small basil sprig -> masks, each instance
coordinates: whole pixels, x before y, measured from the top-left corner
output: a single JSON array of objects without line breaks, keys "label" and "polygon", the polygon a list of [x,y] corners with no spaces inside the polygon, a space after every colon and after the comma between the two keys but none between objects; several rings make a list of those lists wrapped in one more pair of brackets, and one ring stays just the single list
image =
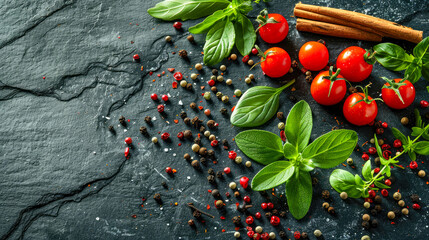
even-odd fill
[{"label": "small basil sprig", "polygon": [[230,119],[231,123],[235,126],[242,127],[251,127],[258,126],[263,124],[273,117],[277,110],[279,105],[279,96],[282,91],[286,88],[293,84],[295,81],[294,79],[283,86],[279,88],[274,88],[266,86],[259,86],[253,87],[249,89],[243,94],[235,107]]},{"label": "small basil sprig", "polygon": [[308,145],[313,124],[311,110],[308,104],[302,100],[291,109],[286,121],[285,131],[287,138],[287,142],[283,145],[281,139],[278,135],[262,130],[250,130],[239,133],[235,138],[236,143],[243,153],[252,159],[267,166],[257,173],[253,179],[251,185],[253,190],[260,191],[271,189],[281,184],[285,183],[287,200],[290,212],[297,219],[303,218],[307,213],[310,207],[312,199],[312,180],[309,172],[316,167],[323,168],[330,168],[339,164],[349,157],[356,145],[357,141],[357,136],[356,132],[349,130],[335,130],[321,136]]},{"label": "small basil sprig", "polygon": [[[369,195],[368,191],[388,188],[391,188],[383,183],[385,177],[391,177],[391,167],[395,166],[403,169],[402,165],[398,165],[399,161],[397,160],[403,153],[408,153],[409,157],[414,161],[416,160],[416,153],[422,155],[429,155],[429,141],[418,141],[419,138],[422,137],[423,133],[429,130],[429,125],[427,125],[419,135],[413,140],[403,134],[397,128],[392,128],[392,132],[396,139],[402,140],[403,151],[393,157],[386,159],[379,144],[375,134],[374,137],[377,153],[380,159],[380,163],[382,167],[378,173],[374,176],[374,170],[371,170],[371,161],[369,160],[365,163],[362,169],[362,175],[364,180],[357,174],[353,176],[350,172],[341,169],[337,169],[332,172],[330,176],[330,184],[338,193],[345,192],[349,195],[348,196],[353,198],[368,197]],[[372,187],[373,183],[375,187]]]},{"label": "small basil sprig", "polygon": [[415,121],[415,127],[412,127],[412,131],[411,136],[417,136],[421,134],[424,139],[429,140],[429,133],[428,131],[424,131],[424,129],[428,124],[426,125],[422,120],[420,113],[418,109],[415,109],[414,111],[416,120]]},{"label": "small basil sprig", "polygon": [[218,63],[230,54],[232,48],[235,44],[239,52],[243,55],[249,54],[255,44],[256,38],[256,34],[254,30],[252,22],[245,15],[254,8],[251,7],[252,0],[234,0],[230,1],[224,0],[165,0],[159,3],[155,7],[148,10],[148,13],[153,17],[169,21],[177,19],[184,20],[202,18],[200,17],[208,16],[204,21],[188,29],[193,34],[207,33],[204,49],[204,63],[208,65],[213,65]]},{"label": "small basil sprig", "polygon": [[414,83],[418,81],[422,76],[429,81],[429,37],[427,37],[417,44],[413,51],[413,55],[406,53],[404,49],[397,45],[392,43],[382,43],[374,46],[375,56],[376,60],[383,66],[388,69],[394,71],[400,71],[405,70],[405,74],[410,82]]}]

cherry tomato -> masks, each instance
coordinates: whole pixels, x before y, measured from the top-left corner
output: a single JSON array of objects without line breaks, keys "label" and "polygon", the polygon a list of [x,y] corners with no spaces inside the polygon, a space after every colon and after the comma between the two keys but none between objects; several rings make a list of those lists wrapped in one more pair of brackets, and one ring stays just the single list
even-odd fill
[{"label": "cherry tomato", "polygon": [[355,46],[351,46],[342,51],[339,55],[336,62],[336,66],[342,70],[341,73],[346,79],[352,82],[360,82],[366,79],[371,74],[373,67],[371,60],[366,60],[365,56],[364,56],[367,51],[362,48]]},{"label": "cherry tomato", "polygon": [[286,51],[281,48],[277,47],[274,47],[269,49],[264,52],[264,57],[261,58],[261,67],[263,72],[268,76],[274,78],[282,77],[284,75],[289,72],[291,65],[291,60],[289,55]]},{"label": "cherry tomato", "polygon": [[272,14],[268,14],[268,18],[272,18],[279,23],[267,23],[261,27],[259,29],[259,33],[261,37],[265,42],[270,43],[278,43],[282,41],[286,38],[287,35],[289,30],[289,26],[287,21],[282,15],[273,13]]},{"label": "cherry tomato", "polygon": [[311,71],[318,71],[323,69],[328,63],[329,59],[329,55],[328,50],[325,45],[319,42],[314,41],[310,41],[306,43],[300,48],[299,55],[299,60],[303,67]]},{"label": "cherry tomato", "polygon": [[[311,94],[317,103],[324,105],[333,105],[339,103],[344,97],[347,91],[347,88],[345,80],[339,80],[341,79],[336,80],[336,76],[337,78],[344,78],[340,75],[335,76],[335,74],[330,76],[330,71],[322,71],[315,77],[311,85]],[[330,78],[331,76],[332,80],[324,78],[326,77]],[[332,88],[331,86],[332,83]]]},{"label": "cherry tomato", "polygon": [[365,95],[362,93],[354,93],[348,97],[345,101],[343,108],[343,113],[346,119],[351,123],[355,125],[360,126],[366,125],[372,122],[376,117],[378,112],[378,108],[376,102],[372,98],[368,96],[367,101],[362,101],[358,103],[357,102],[365,98]]},{"label": "cherry tomato", "polygon": [[[402,79],[394,79],[395,84],[392,87],[393,82],[389,83],[389,82],[385,83],[382,89],[382,98],[386,105],[394,109],[403,109],[411,105],[413,102],[415,98],[415,89],[412,83],[407,80],[406,80],[401,83]],[[401,101],[399,97],[393,89],[395,89],[399,90],[399,92],[402,98],[403,102]],[[400,86],[396,83],[402,84],[406,84]]]}]

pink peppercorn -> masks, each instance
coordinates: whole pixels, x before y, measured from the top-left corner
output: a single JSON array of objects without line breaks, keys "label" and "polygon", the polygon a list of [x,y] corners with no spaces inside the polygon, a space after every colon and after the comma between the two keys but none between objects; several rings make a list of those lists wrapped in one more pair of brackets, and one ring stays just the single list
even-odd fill
[{"label": "pink peppercorn", "polygon": [[257,55],[258,54],[258,50],[255,48],[252,49],[252,54]]},{"label": "pink peppercorn", "polygon": [[273,209],[274,208],[274,204],[272,202],[268,202],[270,203],[267,203],[267,208],[269,209]]},{"label": "pink peppercorn", "polygon": [[410,169],[414,169],[418,168],[418,165],[416,161],[411,161],[409,165]]},{"label": "pink peppercorn", "polygon": [[370,147],[368,150],[368,152],[372,155],[376,154],[377,152],[376,148],[374,147]]},{"label": "pink peppercorn", "polygon": [[160,113],[164,112],[164,105],[158,105],[157,107],[157,111]]},{"label": "pink peppercorn", "polygon": [[402,143],[401,140],[397,139],[396,139],[393,144],[393,147],[398,148],[402,147]]},{"label": "pink peppercorn", "polygon": [[228,158],[233,159],[231,160],[235,160],[236,156],[237,158],[237,153],[234,151],[229,151],[228,154]]},{"label": "pink peppercorn", "polygon": [[246,195],[247,196],[244,196],[243,200],[248,203],[252,200],[251,199],[250,197]]},{"label": "pink peppercorn", "polygon": [[413,209],[417,210],[421,209],[421,206],[418,204],[416,203],[412,205]]},{"label": "pink peppercorn", "polygon": [[244,178],[243,176],[240,180],[240,184],[245,190],[248,186],[249,180],[249,178],[244,176]]},{"label": "pink peppercorn", "polygon": [[363,154],[362,155],[362,159],[365,161],[369,160],[369,155],[365,153]]},{"label": "pink peppercorn", "polygon": [[263,210],[267,209],[268,205],[267,207],[267,203],[263,203],[262,202],[261,207]]},{"label": "pink peppercorn", "polygon": [[207,82],[209,86],[214,86],[215,85],[215,81],[211,79],[212,80],[210,80]]},{"label": "pink peppercorn", "polygon": [[130,152],[130,151],[129,147],[126,147],[124,153],[125,157],[128,157]]},{"label": "pink peppercorn", "polygon": [[276,216],[272,216],[270,220],[271,225],[276,226],[278,226],[280,223],[280,218]]},{"label": "pink peppercorn", "polygon": [[176,30],[180,30],[182,27],[182,23],[180,22],[175,22],[173,25],[173,26]]},{"label": "pink peppercorn", "polygon": [[386,189],[382,189],[381,191],[381,195],[385,197],[389,196],[388,195],[388,191]]},{"label": "pink peppercorn", "polygon": [[230,174],[231,173],[231,169],[229,167],[225,167],[224,170],[224,171],[226,174]]},{"label": "pink peppercorn", "polygon": [[212,142],[210,143],[212,147],[214,147],[218,146],[218,140],[212,140],[214,141],[210,141]]},{"label": "pink peppercorn", "polygon": [[153,93],[152,95],[151,93],[151,99],[155,101],[159,99],[158,98],[157,94]]},{"label": "pink peppercorn", "polygon": [[260,212],[256,212],[255,214],[255,218],[258,219],[262,218],[260,217],[262,216]]},{"label": "pink peppercorn", "polygon": [[166,167],[166,170],[165,168],[166,173],[171,174],[173,171],[171,167]]},{"label": "pink peppercorn", "polygon": [[137,61],[137,60],[141,59],[140,58],[138,54],[134,54],[136,55],[133,55],[133,59]]},{"label": "pink peppercorn", "polygon": [[242,62],[246,63],[247,62],[248,62],[250,58],[249,55],[245,55],[242,59]]},{"label": "pink peppercorn", "polygon": [[369,198],[373,198],[377,195],[376,194],[374,190],[370,190],[368,191],[369,197]]},{"label": "pink peppercorn", "polygon": [[255,219],[251,216],[248,216],[245,221],[248,225],[249,225],[253,224],[254,220]]},{"label": "pink peppercorn", "polygon": [[169,139],[170,135],[170,134],[166,132],[161,135],[161,139],[164,140],[164,141]]},{"label": "pink peppercorn", "polygon": [[429,102],[425,100],[421,100],[420,102],[420,106],[423,108],[427,108],[429,106]]},{"label": "pink peppercorn", "polygon": [[125,137],[125,143],[129,145],[130,144],[132,144],[132,140],[131,137],[127,137],[126,139]]},{"label": "pink peppercorn", "polygon": [[299,231],[295,231],[294,234],[294,238],[296,239],[300,239],[301,237],[301,235]]},{"label": "pink peppercorn", "polygon": [[166,101],[170,100],[169,99],[168,95],[164,95],[166,94],[162,95],[162,100],[166,102]]},{"label": "pink peppercorn", "polygon": [[184,133],[183,132],[179,132],[177,135],[177,136],[180,140],[184,139]]}]

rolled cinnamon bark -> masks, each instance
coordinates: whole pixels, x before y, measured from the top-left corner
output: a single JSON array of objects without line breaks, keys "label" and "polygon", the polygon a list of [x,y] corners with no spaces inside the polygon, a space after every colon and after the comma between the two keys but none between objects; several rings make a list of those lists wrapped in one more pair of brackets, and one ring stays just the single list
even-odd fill
[{"label": "rolled cinnamon bark", "polygon": [[420,42],[423,38],[423,31],[414,30],[408,27],[403,26],[396,23],[379,18],[351,11],[333,8],[310,5],[306,4],[298,3],[294,8],[323,15],[362,25],[380,32],[382,36],[383,35],[398,39],[405,40],[416,43]]},{"label": "rolled cinnamon bark", "polygon": [[382,36],[374,33],[364,31],[360,29],[350,27],[336,24],[322,22],[305,19],[298,18],[296,23],[296,27],[298,31],[302,31],[315,33],[325,35],[359,40],[380,42],[382,40]]}]

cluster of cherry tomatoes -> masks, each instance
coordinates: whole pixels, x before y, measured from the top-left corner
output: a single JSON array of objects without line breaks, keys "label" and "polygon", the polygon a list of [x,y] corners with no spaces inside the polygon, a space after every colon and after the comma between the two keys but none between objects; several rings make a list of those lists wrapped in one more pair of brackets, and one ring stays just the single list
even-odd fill
[{"label": "cluster of cherry tomatoes", "polygon": [[[357,46],[351,46],[342,51],[337,58],[336,63],[337,70],[334,72],[332,67],[329,71],[324,70],[328,64],[329,60],[329,53],[327,48],[323,42],[309,41],[300,48],[299,55],[299,60],[303,67],[310,71],[320,71],[311,84],[311,94],[315,100],[319,104],[328,106],[340,103],[344,98],[348,89],[347,82],[360,83],[369,77],[372,71],[375,60],[370,51]],[[355,91],[349,96],[346,99],[343,106],[343,113],[346,119],[351,123],[355,125],[362,126],[372,123],[375,119],[378,112],[378,108],[376,102],[377,98],[369,97],[367,88],[360,87],[362,92]],[[383,78],[386,82],[382,88],[382,99],[387,106],[394,109],[403,109],[411,105],[415,98],[415,89],[412,83],[405,79],[392,79]],[[263,53],[259,52],[261,59],[261,67],[263,72],[268,76],[274,78],[281,77],[288,73],[291,66],[291,60],[289,54],[283,49],[278,47],[274,47],[267,50]],[[259,34],[264,41],[270,43],[278,43],[284,40],[288,34],[289,26],[286,19],[281,14],[268,14],[268,18],[278,23],[267,23],[259,27]]]}]

